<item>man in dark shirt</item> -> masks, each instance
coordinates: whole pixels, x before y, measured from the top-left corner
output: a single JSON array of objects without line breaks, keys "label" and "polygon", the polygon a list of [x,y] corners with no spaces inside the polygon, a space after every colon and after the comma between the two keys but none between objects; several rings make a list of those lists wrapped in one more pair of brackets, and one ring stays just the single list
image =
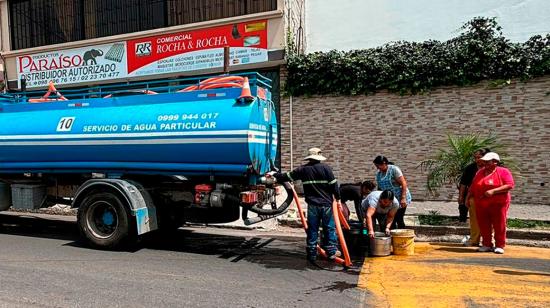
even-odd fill
[{"label": "man in dark shirt", "polygon": [[468,209],[465,204],[465,199],[470,185],[474,177],[477,172],[478,168],[477,164],[474,162],[467,166],[464,170],[460,180],[459,189],[458,210],[459,208],[459,222],[466,222],[468,215]]},{"label": "man in dark shirt", "polygon": [[323,226],[323,247],[326,251],[329,259],[333,259],[338,256],[337,243],[337,238],[332,208],[333,200],[340,202],[340,196],[337,182],[330,167],[322,162],[327,159],[321,153],[320,148],[310,148],[308,156],[303,160],[308,160],[306,164],[284,174],[278,173],[274,175],[278,182],[301,180],[303,185],[305,198],[308,205],[307,222],[308,222],[307,237],[307,247],[306,251],[308,260],[312,262],[316,261],[318,236],[319,227],[321,222]]},{"label": "man in dark shirt", "polygon": [[362,205],[363,200],[369,193],[373,191],[376,186],[374,182],[368,180],[361,183],[353,184],[340,184],[340,191],[341,201],[343,204],[348,201],[353,201],[355,208],[357,216],[359,223],[364,221],[364,213]]},{"label": "man in dark shirt", "polygon": [[[343,205],[348,201],[354,201],[355,210],[360,223],[362,221],[361,216],[362,218],[361,211],[361,204],[362,200],[361,189],[360,187],[361,183],[354,184],[350,183],[341,184],[339,188],[340,190],[341,202]],[[344,215],[349,219],[349,209],[347,209],[348,215]],[[346,207],[342,207],[343,210],[346,211]]]}]

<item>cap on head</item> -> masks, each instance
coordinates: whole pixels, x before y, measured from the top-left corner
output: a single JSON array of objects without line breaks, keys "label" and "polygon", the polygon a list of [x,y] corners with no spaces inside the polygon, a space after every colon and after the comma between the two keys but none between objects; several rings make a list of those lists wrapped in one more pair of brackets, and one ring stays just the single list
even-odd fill
[{"label": "cap on head", "polygon": [[493,160],[500,161],[500,158],[498,154],[494,152],[490,152],[486,154],[480,160],[489,161]]}]

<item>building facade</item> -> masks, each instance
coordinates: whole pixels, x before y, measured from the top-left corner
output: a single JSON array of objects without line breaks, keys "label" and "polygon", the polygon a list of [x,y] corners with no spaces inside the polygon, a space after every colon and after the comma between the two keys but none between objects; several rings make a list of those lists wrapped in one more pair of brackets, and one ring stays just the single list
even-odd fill
[{"label": "building facade", "polygon": [[177,78],[179,77],[215,74],[223,71],[223,47],[230,47],[230,71],[249,71],[254,70],[266,73],[273,79],[278,79],[280,66],[285,63],[285,52],[290,48],[304,48],[302,31],[304,26],[302,19],[303,11],[295,12],[304,7],[303,1],[275,0],[207,0],[203,1],[187,0],[0,0],[0,46],[2,75],[8,90],[20,90],[23,82],[27,90],[44,88],[50,80],[60,87],[79,87],[114,83]]}]

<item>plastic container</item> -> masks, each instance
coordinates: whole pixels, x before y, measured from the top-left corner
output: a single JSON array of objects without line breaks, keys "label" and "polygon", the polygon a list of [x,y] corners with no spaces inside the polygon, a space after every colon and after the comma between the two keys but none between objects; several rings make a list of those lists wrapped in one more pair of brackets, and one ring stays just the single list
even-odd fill
[{"label": "plastic container", "polygon": [[11,189],[10,185],[6,183],[0,182],[0,211],[4,211],[8,209],[12,204],[11,193]]},{"label": "plastic container", "polygon": [[46,186],[39,184],[11,184],[11,193],[13,208],[18,209],[37,209],[41,207],[45,202],[46,196]]},{"label": "plastic container", "polygon": [[393,252],[396,255],[414,255],[415,246],[414,241],[415,235],[414,230],[410,229],[396,229],[391,231],[392,238]]},{"label": "plastic container", "polygon": [[391,252],[391,237],[382,232],[375,232],[375,236],[374,238],[370,238],[370,244],[369,249],[370,255],[375,256],[389,256]]},{"label": "plastic container", "polygon": [[365,240],[365,236],[361,233],[362,228],[362,224],[360,222],[356,222],[352,221],[347,223],[350,225],[350,230],[343,230],[345,240],[350,254],[354,256],[364,256],[368,251],[366,250],[368,246]]}]

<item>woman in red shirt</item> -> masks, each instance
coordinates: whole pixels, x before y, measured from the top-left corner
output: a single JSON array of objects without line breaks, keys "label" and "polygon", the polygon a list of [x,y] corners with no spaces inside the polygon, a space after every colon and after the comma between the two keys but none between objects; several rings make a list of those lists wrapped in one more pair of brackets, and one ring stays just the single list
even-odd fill
[{"label": "woman in red shirt", "polygon": [[[497,165],[500,161],[499,155],[493,152],[489,152],[480,159],[486,162],[485,167],[481,169],[476,173],[469,191],[469,195],[474,198],[475,207],[482,238],[482,246],[477,251],[484,252],[493,251],[499,254],[503,254],[506,240],[506,224],[507,214],[511,199],[510,191],[514,186],[514,181],[511,173],[507,168]],[[494,230],[495,243],[495,247],[493,250],[492,241],[492,230]]]}]

